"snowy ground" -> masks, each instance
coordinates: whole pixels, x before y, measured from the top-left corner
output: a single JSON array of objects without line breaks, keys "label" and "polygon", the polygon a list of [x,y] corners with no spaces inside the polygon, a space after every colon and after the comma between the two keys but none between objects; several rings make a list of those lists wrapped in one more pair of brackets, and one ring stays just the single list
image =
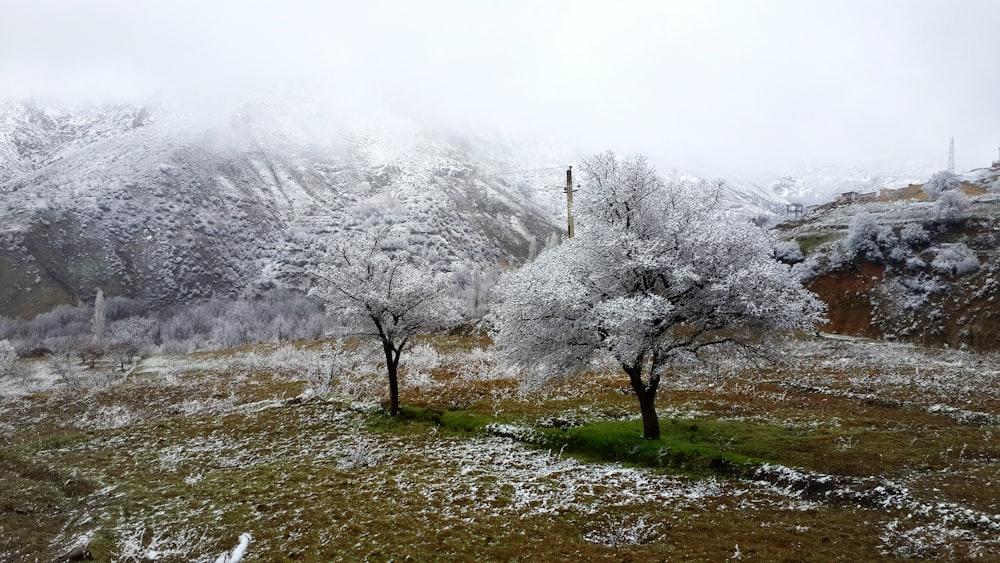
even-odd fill
[{"label": "snowy ground", "polygon": [[[75,387],[67,384],[45,360],[30,361],[31,376],[2,383],[0,406],[0,460],[10,462],[0,486],[0,560],[25,561],[57,557],[78,545],[86,545],[98,560],[212,561],[251,535],[245,561],[417,558],[466,559],[663,559],[744,560],[926,557],[941,559],[1000,558],[996,429],[1000,406],[994,357],[873,342],[813,339],[788,343],[788,355],[800,360],[776,370],[724,364],[673,379],[660,396],[660,417],[708,425],[713,419],[746,426],[747,432],[776,432],[792,448],[744,474],[716,475],[585,460],[520,440],[555,417],[576,425],[631,417],[634,399],[620,390],[627,382],[612,372],[527,393],[475,343],[451,340],[417,349],[404,382],[404,402],[440,409],[464,407],[498,422],[471,434],[420,421],[394,422],[376,413],[382,387],[372,356],[346,353],[342,348],[271,346],[212,354],[146,357],[126,375],[83,369]],[[302,393],[308,385],[332,391],[328,398]],[[331,381],[322,380],[332,362],[345,370]],[[744,437],[732,436],[718,448],[737,447]]]}]

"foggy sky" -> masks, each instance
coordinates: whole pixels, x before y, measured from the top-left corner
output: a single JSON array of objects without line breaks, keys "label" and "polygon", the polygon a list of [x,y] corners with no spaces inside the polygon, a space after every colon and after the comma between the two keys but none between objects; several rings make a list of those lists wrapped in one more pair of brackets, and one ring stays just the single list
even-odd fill
[{"label": "foggy sky", "polygon": [[811,164],[851,165],[886,159],[946,164],[948,137],[955,136],[958,169],[986,166],[997,157],[1000,133],[1000,3],[995,0],[841,0],[638,2],[472,1],[146,1],[0,0],[0,97],[42,97],[72,101],[184,99],[196,104],[232,104],[270,88],[307,92],[354,112],[381,104],[460,127],[536,131],[586,152],[607,148],[648,154],[655,162],[717,175],[758,173]]}]

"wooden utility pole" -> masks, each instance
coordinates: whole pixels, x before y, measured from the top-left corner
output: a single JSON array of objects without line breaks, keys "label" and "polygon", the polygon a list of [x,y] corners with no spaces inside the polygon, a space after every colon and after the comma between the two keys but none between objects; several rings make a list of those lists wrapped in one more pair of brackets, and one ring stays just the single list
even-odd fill
[{"label": "wooden utility pole", "polygon": [[572,166],[568,166],[566,173],[566,186],[565,190],[567,195],[567,214],[568,234],[568,238],[574,238],[574,224],[572,212],[573,193],[572,174]]}]

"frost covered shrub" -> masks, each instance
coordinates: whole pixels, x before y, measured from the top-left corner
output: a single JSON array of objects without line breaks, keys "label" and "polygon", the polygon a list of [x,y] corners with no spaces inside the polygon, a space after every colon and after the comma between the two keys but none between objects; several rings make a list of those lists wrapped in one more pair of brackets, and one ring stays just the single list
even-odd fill
[{"label": "frost covered shrub", "polygon": [[14,376],[17,369],[17,354],[13,345],[7,340],[0,340],[0,378]]},{"label": "frost covered shrub", "polygon": [[661,525],[657,523],[647,523],[641,516],[633,521],[613,522],[607,522],[604,526],[583,535],[584,540],[614,548],[627,545],[643,545],[657,540],[661,534]]},{"label": "frost covered shrub", "polygon": [[793,278],[801,283],[804,283],[816,277],[819,267],[819,257],[812,255],[791,266],[791,274]]},{"label": "frost covered shrub", "polygon": [[850,257],[861,257],[866,260],[877,263],[883,263],[889,253],[897,244],[897,240],[890,227],[880,225],[872,215],[866,213],[862,213],[855,216],[850,225],[848,233],[843,243],[846,254]]},{"label": "frost covered shrub", "polygon": [[906,268],[910,270],[921,270],[926,267],[926,263],[920,258],[916,256],[912,256],[906,259]]},{"label": "frost covered shrub", "polygon": [[919,277],[903,277],[899,278],[899,283],[911,293],[931,294],[940,292],[944,287],[935,279],[924,276]]},{"label": "frost covered shrub", "polygon": [[780,241],[774,244],[774,256],[776,260],[789,264],[795,264],[803,261],[804,256],[799,245],[796,241]]},{"label": "frost covered shrub", "polygon": [[437,368],[441,362],[440,354],[434,348],[423,342],[412,347],[405,363],[410,369],[427,370],[431,370]]},{"label": "frost covered shrub", "polygon": [[74,307],[66,305],[61,305],[48,312],[37,315],[34,319],[29,320],[11,319],[0,319],[0,340],[4,339],[8,340],[24,356],[33,350],[47,345],[46,341],[50,339],[69,339],[92,334],[91,326],[92,312],[91,307]]},{"label": "frost covered shrub", "polygon": [[378,376],[379,363],[378,352],[370,349],[356,349],[339,341],[333,344],[324,343],[321,352],[313,357],[314,367],[305,371],[309,389],[318,395],[323,396],[332,393],[354,400],[370,399],[381,394],[381,382]]},{"label": "frost covered shrub", "polygon": [[322,337],[326,326],[325,314],[322,305],[316,300],[301,294],[287,291],[272,291],[250,300],[213,299],[174,311],[163,315],[160,333],[163,351],[185,353],[200,349],[216,349],[256,343],[278,342],[301,339],[316,339]]},{"label": "frost covered shrub", "polygon": [[939,221],[952,221],[968,208],[969,204],[968,198],[963,191],[959,190],[951,190],[941,193],[937,200],[935,208],[935,219]]},{"label": "frost covered shrub", "polygon": [[927,196],[929,201],[936,201],[943,193],[961,189],[961,182],[958,176],[951,172],[946,170],[942,170],[931,177],[923,187],[923,191]]},{"label": "frost covered shrub", "polygon": [[937,254],[931,263],[931,266],[935,272],[955,276],[965,275],[979,270],[980,263],[972,250],[962,243],[957,243],[943,247]]},{"label": "frost covered shrub", "polygon": [[914,224],[906,224],[901,230],[899,236],[900,242],[913,249],[921,249],[930,244],[930,235],[922,226]]},{"label": "frost covered shrub", "polygon": [[137,413],[125,406],[117,405],[112,406],[102,406],[95,411],[87,411],[77,422],[77,427],[88,430],[108,430],[122,428],[142,422],[142,417]]},{"label": "frost covered shrub", "polygon": [[910,255],[910,250],[904,247],[900,246],[896,246],[891,248],[888,255],[888,261],[895,263],[903,263],[907,260]]},{"label": "frost covered shrub", "polygon": [[197,554],[207,552],[206,547],[209,543],[204,534],[191,530],[183,530],[173,535],[168,536],[164,530],[149,529],[142,523],[130,525],[126,523],[117,529],[119,539],[116,547],[118,559],[124,562],[154,561],[160,559],[184,560],[195,561],[205,559],[198,559]]}]

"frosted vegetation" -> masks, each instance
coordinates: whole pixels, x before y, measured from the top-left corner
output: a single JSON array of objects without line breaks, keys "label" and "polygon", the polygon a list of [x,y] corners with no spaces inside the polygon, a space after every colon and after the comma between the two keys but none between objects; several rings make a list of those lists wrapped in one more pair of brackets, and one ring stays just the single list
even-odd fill
[{"label": "frosted vegetation", "polygon": [[[919,204],[927,223],[885,221],[901,207],[853,215],[842,239],[826,242],[822,258],[719,207],[722,185],[674,177],[664,181],[641,157],[621,158],[609,152],[583,162],[575,239],[533,244],[528,265],[499,277],[438,259],[395,224],[392,213],[370,213],[371,234],[339,238],[328,245],[308,232],[290,238],[310,252],[296,267],[311,280],[309,294],[272,288],[237,300],[216,298],[168,308],[97,292],[92,306],[61,307],[30,320],[0,319],[0,442],[10,486],[1,484],[0,560],[77,559],[94,550],[99,558],[127,561],[262,561],[275,554],[292,559],[466,558],[474,552],[496,560],[531,552],[541,559],[666,559],[678,554],[705,559],[806,559],[831,550],[863,560],[903,557],[966,559],[1000,557],[993,433],[999,423],[995,357],[815,334],[825,308],[801,283],[825,272],[869,262],[904,273],[883,287],[910,297],[902,305],[916,312],[949,281],[976,274],[985,266],[965,241],[942,242],[935,237],[967,219],[968,208],[941,205],[955,190],[942,175],[935,203]],[[21,485],[35,487],[30,498],[16,492]],[[21,514],[39,521],[28,531]]]},{"label": "frosted vegetation", "polygon": [[918,192],[915,186],[863,201],[830,203],[812,211],[802,220],[780,226],[782,240],[775,245],[775,257],[792,265],[794,274],[805,283],[818,284],[824,300],[839,303],[840,315],[835,330],[904,339],[938,345],[971,346],[981,349],[995,348],[996,340],[992,319],[997,291],[996,274],[1000,262],[996,250],[1000,241],[997,219],[1000,201],[990,189],[998,180],[996,170],[984,169],[959,177],[945,170],[931,176]]},{"label": "frosted vegetation", "polygon": [[[978,487],[995,490],[988,460],[997,453],[989,430],[999,422],[990,406],[1000,400],[991,382],[999,376],[988,356],[861,341],[816,339],[786,341],[777,350],[791,361],[781,371],[753,368],[734,357],[693,366],[664,381],[663,413],[685,428],[718,420],[761,428],[774,425],[789,436],[814,436],[830,450],[803,466],[765,462],[746,474],[679,476],[648,468],[574,458],[547,443],[550,427],[569,429],[634,417],[632,399],[617,392],[622,383],[613,366],[598,366],[574,380],[528,390],[519,383],[523,375],[485,348],[440,338],[419,341],[402,360],[400,375],[405,398],[440,409],[472,409],[490,423],[467,435],[441,426],[403,423],[398,432],[381,427],[378,404],[387,394],[383,360],[378,350],[349,341],[261,346],[208,354],[145,357],[126,382],[100,378],[101,368],[80,367],[80,387],[42,376],[46,364],[31,362],[34,396],[5,386],[0,401],[0,436],[20,444],[43,419],[59,426],[69,437],[39,446],[32,459],[88,491],[62,508],[60,523],[46,539],[56,553],[87,544],[116,560],[213,561],[243,545],[249,561],[277,553],[313,554],[320,559],[407,551],[459,558],[471,550],[500,557],[497,546],[532,550],[525,537],[542,541],[547,558],[582,550],[594,558],[612,557],[623,549],[643,558],[667,557],[666,548],[724,559],[741,550],[800,543],[800,556],[842,548],[819,540],[831,536],[868,560],[897,557],[948,559],[996,557],[1000,517],[987,501],[959,491],[965,480],[983,478]],[[713,439],[716,456],[736,449],[743,438],[722,434]],[[0,542],[0,556],[22,560],[16,544]],[[900,450],[886,446],[898,439],[921,441]],[[951,494],[937,489],[942,479],[952,484]],[[452,542],[441,537],[468,530]],[[901,469],[880,473],[879,465]]]},{"label": "frosted vegetation", "polygon": [[317,281],[311,292],[321,297],[328,312],[338,316],[344,323],[342,333],[377,339],[383,348],[389,385],[390,413],[394,417],[399,411],[398,368],[402,354],[415,336],[451,328],[460,321],[460,302],[450,293],[455,284],[451,274],[434,271],[429,263],[405,250],[406,245],[397,242],[400,231],[383,228],[368,236],[359,236],[340,243],[327,251],[324,263],[310,273]]},{"label": "frosted vegetation", "polygon": [[719,206],[720,185],[675,178],[666,183],[641,156],[621,159],[611,152],[583,161],[584,182],[577,213],[581,227],[578,235],[513,273],[504,276],[496,290],[498,304],[492,316],[494,342],[519,364],[532,367],[541,379],[562,377],[586,368],[594,360],[609,359],[622,368],[639,400],[646,438],[659,439],[659,426],[654,403],[659,383],[674,366],[703,360],[705,355],[719,352],[761,354],[761,340],[770,331],[808,329],[822,318],[823,305],[794,279],[788,266],[774,259],[773,242],[764,230],[748,222],[731,220]]},{"label": "frosted vegetation", "polygon": [[[138,300],[112,296],[106,298],[104,309],[106,328],[104,347],[91,353],[114,353],[120,346],[134,355],[151,353],[184,354],[196,351],[215,350],[249,344],[321,338],[329,323],[321,303],[296,292],[271,291],[252,300],[209,299],[203,302],[157,310]],[[35,356],[46,353],[65,354],[86,353],[86,349],[95,345],[95,308],[91,306],[63,306],[29,320],[0,318],[0,339],[9,340],[21,356]]]}]

